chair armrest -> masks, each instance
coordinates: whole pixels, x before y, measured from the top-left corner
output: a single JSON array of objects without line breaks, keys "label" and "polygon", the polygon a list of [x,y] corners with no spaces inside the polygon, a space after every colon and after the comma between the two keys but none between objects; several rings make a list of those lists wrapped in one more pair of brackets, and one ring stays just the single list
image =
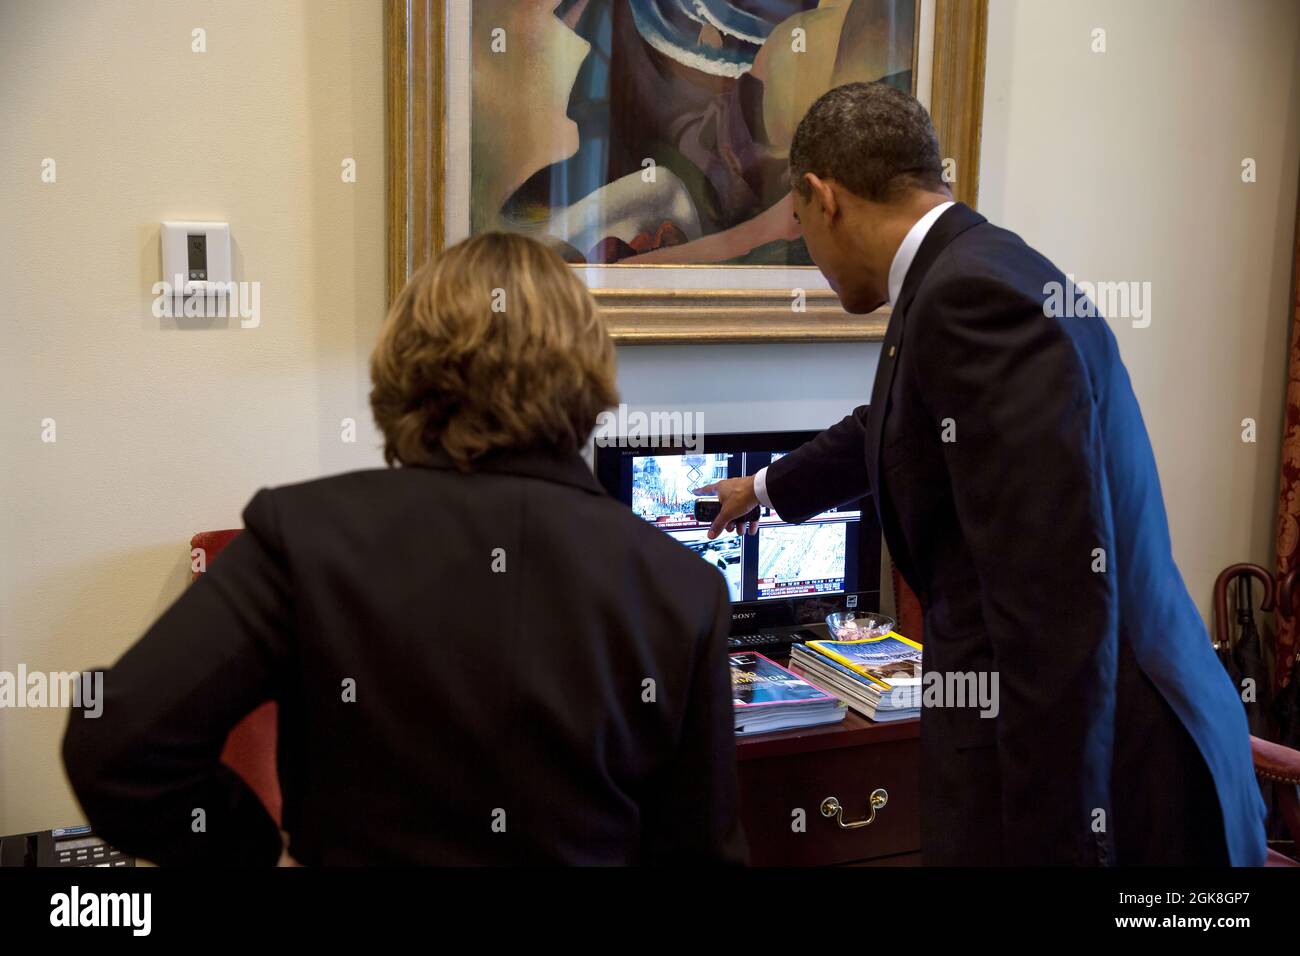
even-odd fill
[{"label": "chair armrest", "polygon": [[1251,743],[1253,764],[1257,775],[1261,778],[1288,784],[1300,785],[1300,752],[1276,743],[1252,736]]}]

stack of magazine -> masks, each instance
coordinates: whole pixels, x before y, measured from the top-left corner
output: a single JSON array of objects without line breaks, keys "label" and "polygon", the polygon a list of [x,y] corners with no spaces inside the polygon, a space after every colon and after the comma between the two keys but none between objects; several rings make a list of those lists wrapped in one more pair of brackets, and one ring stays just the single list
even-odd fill
[{"label": "stack of magazine", "polygon": [[880,637],[854,641],[817,640],[793,646],[790,661],[793,671],[834,692],[863,716],[876,721],[899,720],[919,715],[921,703],[921,645],[892,631]]},{"label": "stack of magazine", "polygon": [[730,655],[736,734],[743,735],[819,725],[843,720],[846,714],[845,703],[759,653],[745,652]]}]

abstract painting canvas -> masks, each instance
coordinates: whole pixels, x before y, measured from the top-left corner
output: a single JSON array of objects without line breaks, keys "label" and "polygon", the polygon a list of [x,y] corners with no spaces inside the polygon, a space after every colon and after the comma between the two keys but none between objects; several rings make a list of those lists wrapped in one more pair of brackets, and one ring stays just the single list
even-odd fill
[{"label": "abstract painting canvas", "polygon": [[472,10],[471,232],[502,228],[527,232],[556,243],[573,263],[812,265],[801,241],[791,233],[787,171],[789,145],[800,116],[818,95],[845,82],[881,80],[912,92],[917,28],[915,0],[858,0],[829,4],[806,0],[567,0],[560,3],[477,0]]},{"label": "abstract painting canvas", "polygon": [[389,0],[390,211],[395,221],[390,250],[393,283],[445,243],[495,228],[523,232],[546,242],[583,273],[610,319],[615,336],[626,342],[874,338],[883,327],[883,316],[847,317],[813,266],[792,215],[787,168],[790,143],[803,112],[825,91],[849,81],[883,82],[911,92],[930,105],[946,156],[952,156],[957,196],[973,201],[983,45],[983,0],[473,0]]}]

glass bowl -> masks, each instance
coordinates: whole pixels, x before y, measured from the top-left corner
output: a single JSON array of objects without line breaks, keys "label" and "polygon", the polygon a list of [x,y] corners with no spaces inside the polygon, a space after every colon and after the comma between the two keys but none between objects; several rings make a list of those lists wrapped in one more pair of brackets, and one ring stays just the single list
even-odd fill
[{"label": "glass bowl", "polygon": [[896,624],[894,619],[878,612],[868,611],[844,611],[827,615],[826,624],[833,639],[843,641],[864,640],[883,636],[893,630]]}]

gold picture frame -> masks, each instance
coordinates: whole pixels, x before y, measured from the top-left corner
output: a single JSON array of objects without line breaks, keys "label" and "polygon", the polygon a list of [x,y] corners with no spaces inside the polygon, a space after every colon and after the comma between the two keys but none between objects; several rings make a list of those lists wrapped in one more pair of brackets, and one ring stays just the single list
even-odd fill
[{"label": "gold picture frame", "polygon": [[[387,288],[390,302],[414,269],[441,249],[445,232],[444,212],[445,124],[434,122],[445,115],[444,69],[445,0],[385,0],[387,176]],[[886,307],[864,316],[848,315],[830,290],[807,289],[802,312],[793,310],[790,289],[593,289],[614,340],[620,344],[877,341],[883,337],[889,314]],[[956,160],[955,198],[973,207],[977,198],[988,0],[934,0],[933,61],[930,106],[943,157]]]}]

